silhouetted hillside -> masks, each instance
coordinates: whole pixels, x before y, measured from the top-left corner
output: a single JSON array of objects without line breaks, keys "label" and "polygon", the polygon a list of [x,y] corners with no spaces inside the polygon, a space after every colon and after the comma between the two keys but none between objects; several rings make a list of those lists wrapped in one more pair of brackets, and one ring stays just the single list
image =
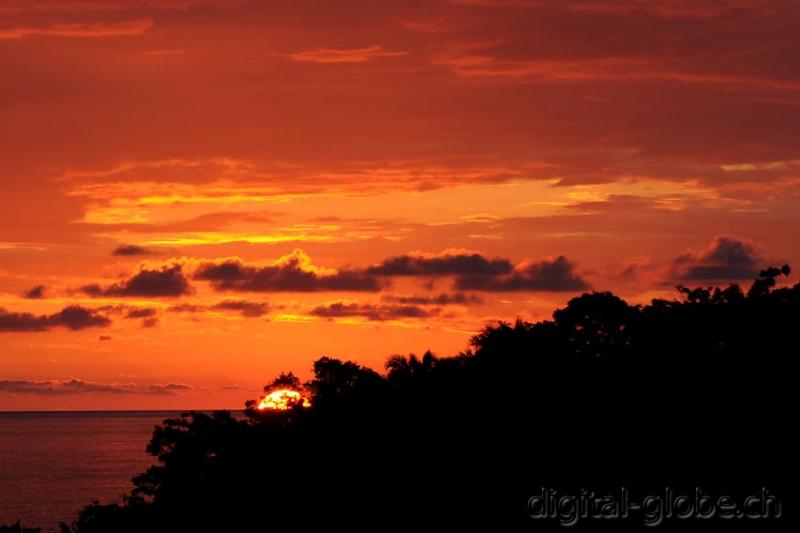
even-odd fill
[{"label": "silhouetted hillside", "polygon": [[[456,357],[393,356],[382,374],[349,361],[321,357],[314,365],[314,378],[303,386],[311,395],[312,407],[262,413],[249,401],[247,420],[238,421],[225,411],[207,415],[191,413],[158,426],[147,449],[161,462],[134,480],[135,488],[123,505],[87,506],[73,526],[74,533],[182,531],[267,531],[275,528],[378,531],[406,526],[417,529],[470,527],[494,531],[559,529],[559,521],[530,518],[529,499],[547,489],[577,494],[582,490],[616,494],[625,486],[636,497],[673,491],[694,494],[697,487],[715,496],[729,495],[737,499],[768,489],[783,504],[781,519],[720,519],[665,522],[661,530],[682,527],[721,530],[785,530],[793,511],[789,485],[797,440],[794,434],[800,287],[776,288],[776,280],[790,270],[766,269],[746,293],[735,284],[723,289],[680,289],[679,301],[655,300],[647,306],[632,306],[611,293],[590,293],[573,299],[549,321],[496,325],[476,334],[467,350]],[[643,519],[585,520],[578,521],[578,529],[623,531],[643,529]],[[296,377],[285,373],[268,386],[301,387]]]}]

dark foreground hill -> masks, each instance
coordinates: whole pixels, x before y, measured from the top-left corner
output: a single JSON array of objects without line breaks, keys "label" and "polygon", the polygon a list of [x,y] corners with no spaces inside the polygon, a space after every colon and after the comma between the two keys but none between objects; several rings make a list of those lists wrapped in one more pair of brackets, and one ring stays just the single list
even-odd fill
[{"label": "dark foreground hill", "polygon": [[[679,529],[786,531],[797,503],[789,485],[796,470],[796,371],[800,329],[800,285],[776,289],[776,281],[789,270],[766,269],[747,292],[734,285],[724,289],[680,289],[680,299],[633,307],[611,293],[591,293],[575,298],[548,321],[488,327],[472,339],[470,349],[455,357],[392,357],[385,376],[351,362],[322,357],[314,366],[314,378],[304,386],[311,395],[312,407],[265,413],[249,408],[247,421],[236,421],[229,413],[187,414],[157,427],[148,448],[161,462],[134,480],[135,488],[122,505],[89,505],[72,526],[74,533],[309,530],[460,529],[498,531],[549,531],[573,523],[578,530],[634,531],[660,522],[660,531]],[[281,376],[268,386],[301,386],[292,374]],[[641,510],[625,506],[627,501],[643,503]],[[689,495],[690,505],[676,497]]]}]

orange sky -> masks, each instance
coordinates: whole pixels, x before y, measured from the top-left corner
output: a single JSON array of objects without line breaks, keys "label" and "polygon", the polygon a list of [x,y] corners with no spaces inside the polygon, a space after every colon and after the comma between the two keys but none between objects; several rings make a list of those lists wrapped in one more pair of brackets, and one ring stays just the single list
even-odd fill
[{"label": "orange sky", "polygon": [[238,408],[282,369],[307,377],[312,360],[324,355],[349,358],[379,369],[390,354],[431,350],[442,355],[456,354],[481,325],[500,319],[541,319],[584,289],[612,290],[637,303],[671,293],[674,284],[710,284],[749,279],[761,266],[800,260],[800,2],[659,0],[649,2],[496,0],[404,1],[2,0],[0,15],[0,409]]}]

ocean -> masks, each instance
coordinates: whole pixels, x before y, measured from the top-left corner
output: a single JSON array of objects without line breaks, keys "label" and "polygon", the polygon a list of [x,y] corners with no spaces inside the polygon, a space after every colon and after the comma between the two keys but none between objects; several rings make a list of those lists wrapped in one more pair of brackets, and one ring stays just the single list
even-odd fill
[{"label": "ocean", "polygon": [[155,458],[146,453],[145,449],[155,426],[164,419],[181,415],[173,411],[103,411],[97,412],[0,412],[0,525],[11,525],[19,519],[25,527],[42,527],[43,533],[57,532],[60,521],[70,524],[82,507],[96,500],[105,503],[121,500],[121,495],[132,489],[131,478],[156,462]]}]

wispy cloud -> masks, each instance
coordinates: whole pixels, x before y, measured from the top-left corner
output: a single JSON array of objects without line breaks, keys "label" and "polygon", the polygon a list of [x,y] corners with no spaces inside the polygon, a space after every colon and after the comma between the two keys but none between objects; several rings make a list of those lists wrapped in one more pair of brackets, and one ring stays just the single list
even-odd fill
[{"label": "wispy cloud", "polygon": [[657,61],[647,58],[617,57],[601,57],[577,60],[571,59],[527,60],[500,58],[487,55],[465,55],[459,57],[435,60],[434,64],[446,66],[459,76],[467,78],[489,78],[546,82],[579,83],[594,81],[647,81],[660,80],[705,85],[751,88],[757,87],[766,90],[781,92],[793,92],[800,89],[800,80],[775,77],[707,71],[703,72],[693,71],[690,66],[672,65],[663,60]]},{"label": "wispy cloud", "polygon": [[149,17],[118,21],[78,22],[56,24],[44,27],[22,26],[0,28],[0,39],[20,39],[33,36],[69,37],[80,38],[96,38],[130,36],[142,34],[154,26],[154,20]]},{"label": "wispy cloud", "polygon": [[19,380],[0,380],[0,393],[14,395],[60,396],[90,394],[133,395],[173,395],[191,391],[192,387],[188,385],[175,383],[142,385],[134,384],[109,384],[72,379],[67,381],[41,381]]},{"label": "wispy cloud", "polygon": [[396,57],[408,55],[408,52],[398,51],[387,51],[381,46],[373,45],[367,47],[359,48],[339,49],[327,48],[303,51],[287,55],[287,57],[295,61],[319,63],[362,63],[381,58]]}]

